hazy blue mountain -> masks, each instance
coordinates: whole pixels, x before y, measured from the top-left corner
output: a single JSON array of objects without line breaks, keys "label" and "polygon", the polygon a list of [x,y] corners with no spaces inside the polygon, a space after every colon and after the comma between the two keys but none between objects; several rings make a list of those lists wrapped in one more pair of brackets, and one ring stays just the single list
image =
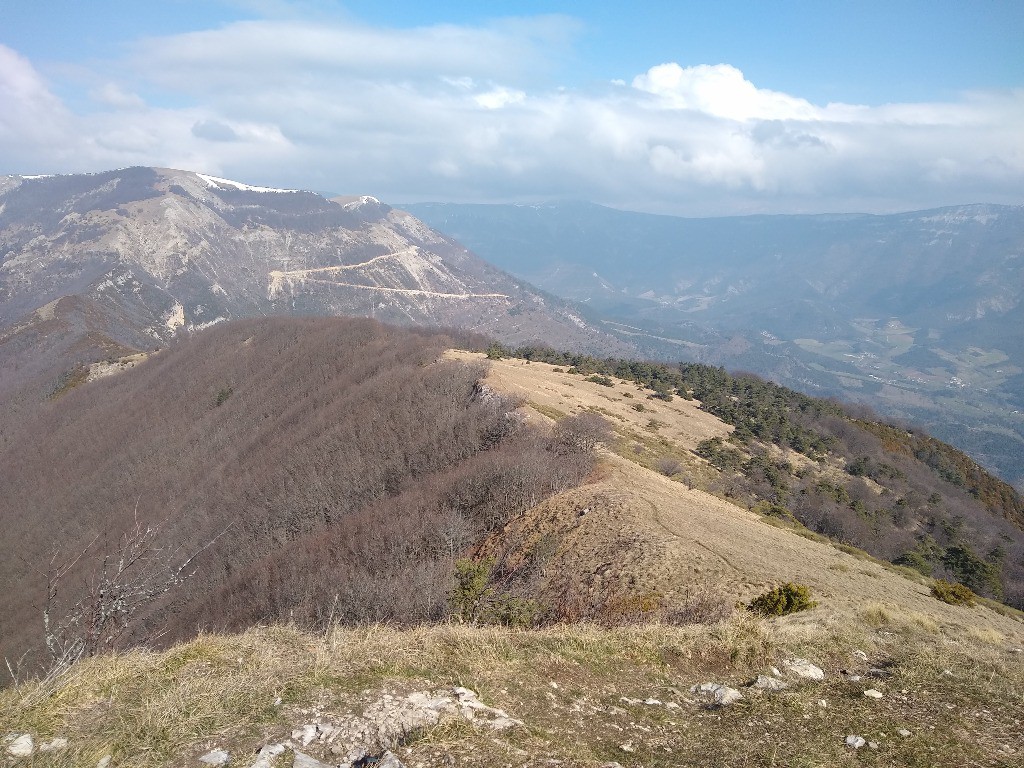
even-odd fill
[{"label": "hazy blue mountain", "polygon": [[661,358],[695,359],[749,369],[803,390],[867,403],[889,416],[910,418],[965,450],[1018,485],[1024,481],[1024,207],[973,205],[891,215],[788,215],[690,219],[620,211],[586,203],[534,205],[469,205],[424,203],[402,207],[500,267],[555,294],[578,301],[608,319],[605,324]]}]

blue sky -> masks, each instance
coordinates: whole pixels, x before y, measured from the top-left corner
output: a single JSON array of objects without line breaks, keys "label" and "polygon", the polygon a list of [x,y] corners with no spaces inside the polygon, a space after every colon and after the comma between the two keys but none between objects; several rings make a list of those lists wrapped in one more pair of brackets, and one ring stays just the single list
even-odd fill
[{"label": "blue sky", "polygon": [[391,200],[527,201],[568,198],[684,215],[841,210],[892,211],[970,202],[1024,203],[1024,2],[898,2],[616,2],[286,2],[282,0],[27,3],[0,0],[0,173],[79,172],[136,164],[186,167],[260,184],[373,194]]}]

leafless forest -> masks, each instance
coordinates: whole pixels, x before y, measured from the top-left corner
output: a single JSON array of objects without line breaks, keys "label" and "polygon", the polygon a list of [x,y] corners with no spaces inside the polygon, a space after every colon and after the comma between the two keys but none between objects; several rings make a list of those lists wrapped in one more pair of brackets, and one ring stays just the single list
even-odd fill
[{"label": "leafless forest", "polygon": [[72,388],[5,430],[0,455],[1,583],[13,586],[0,595],[0,653],[14,660],[33,649],[21,666],[45,663],[41,609],[47,598],[47,575],[74,561],[50,596],[55,616],[91,592],[104,554],[116,553],[122,534],[136,524],[160,527],[159,556],[172,565],[197,552],[195,576],[150,604],[116,642],[171,641],[203,629],[235,628],[258,622],[293,620],[315,628],[331,620],[413,622],[443,614],[455,558],[483,533],[551,493],[579,482],[591,468],[589,451],[521,423],[513,404],[480,385],[482,369],[440,358],[453,339],[439,333],[402,330],[354,319],[271,319],[224,324],[172,345],[129,372]]}]

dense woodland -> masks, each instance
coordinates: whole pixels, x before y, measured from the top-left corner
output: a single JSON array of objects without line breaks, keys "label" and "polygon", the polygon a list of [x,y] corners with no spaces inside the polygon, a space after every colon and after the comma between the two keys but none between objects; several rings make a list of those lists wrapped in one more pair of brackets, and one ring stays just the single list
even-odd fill
[{"label": "dense woodland", "polygon": [[[172,572],[198,553],[188,568],[195,574],[133,616],[129,630],[109,643],[115,645],[144,639],[169,642],[202,628],[214,630],[289,619],[315,628],[331,620],[412,622],[439,618],[446,610],[455,559],[479,536],[552,493],[578,483],[590,469],[591,455],[569,441],[525,427],[511,403],[481,385],[482,367],[442,359],[442,351],[455,343],[449,335],[393,329],[365,319],[272,319],[226,323],[176,343],[123,374],[64,389],[5,434],[0,459],[0,514],[6,534],[0,540],[0,583],[19,586],[0,593],[0,653],[17,661],[26,648],[36,649],[22,664],[43,663],[41,610],[47,599],[47,577],[74,563],[50,592],[54,618],[95,588],[104,555],[121,555],[124,531],[159,531],[142,564]],[[60,631],[81,631],[81,622]]]},{"label": "dense woodland", "polygon": [[[613,376],[643,385],[655,399],[696,398],[704,409],[735,428],[729,440],[711,439],[698,446],[697,453],[721,472],[711,489],[765,514],[800,524],[835,541],[864,549],[875,556],[929,575],[959,582],[979,593],[1024,609],[1024,498],[1011,486],[990,475],[965,454],[909,426],[883,424],[868,409],[846,407],[832,401],[813,398],[748,374],[731,374],[718,367],[689,363],[672,365],[563,353],[539,345],[510,349],[492,343],[490,357],[512,356],[566,366],[572,372],[588,376]],[[788,460],[786,450],[807,458],[804,463]]]}]

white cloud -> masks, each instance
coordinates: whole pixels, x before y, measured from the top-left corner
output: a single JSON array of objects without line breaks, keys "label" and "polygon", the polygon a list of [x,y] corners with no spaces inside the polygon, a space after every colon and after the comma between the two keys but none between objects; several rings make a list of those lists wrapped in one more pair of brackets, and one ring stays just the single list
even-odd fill
[{"label": "white cloud", "polygon": [[6,167],[30,169],[23,164],[31,161],[30,151],[38,144],[54,144],[54,155],[62,155],[64,148],[59,144],[65,135],[72,118],[59,99],[54,96],[45,81],[28,60],[0,43],[0,161]]},{"label": "white cloud", "polygon": [[520,104],[524,102],[526,98],[525,92],[502,87],[497,87],[489,91],[480,93],[473,97],[475,102],[482,107],[489,109],[499,109],[509,105]]},{"label": "white cloud", "polygon": [[440,75],[456,81],[466,77],[502,80],[543,67],[549,47],[558,45],[576,28],[574,23],[564,17],[546,16],[528,20],[506,21],[483,27],[440,25],[410,29],[387,29],[351,23],[314,23],[297,20],[263,20],[236,22],[221,29],[200,31],[141,41],[136,47],[135,61],[155,81],[174,88],[216,90],[259,81],[264,87],[293,84],[295,75],[301,73],[303,82],[323,85],[338,77],[378,80],[399,77],[409,80],[425,80]]},{"label": "white cloud", "polygon": [[821,112],[807,101],[774,91],[757,88],[743,76],[741,71],[727,64],[701,65],[684,68],[675,62],[653,66],[645,73],[634,78],[632,87],[658,96],[665,106],[676,109],[688,109],[727,119],[743,121],[755,119],[817,119]]},{"label": "white cloud", "polygon": [[754,211],[889,210],[978,201],[1021,202],[1024,185],[1024,91],[979,92],[945,103],[880,105],[814,104],[793,95],[758,87],[733,66],[658,64],[643,73],[583,92],[551,83],[550,61],[568,50],[573,24],[557,17],[503,22],[477,28],[446,26],[394,30],[336,21],[313,24],[292,19],[256,21],[140,42],[129,58],[93,66],[95,112],[75,114],[60,101],[29,61],[0,46],[0,173],[96,170],[133,164],[184,167],[269,186],[374,194],[385,199],[525,200],[572,197],[631,207],[697,215]]}]

